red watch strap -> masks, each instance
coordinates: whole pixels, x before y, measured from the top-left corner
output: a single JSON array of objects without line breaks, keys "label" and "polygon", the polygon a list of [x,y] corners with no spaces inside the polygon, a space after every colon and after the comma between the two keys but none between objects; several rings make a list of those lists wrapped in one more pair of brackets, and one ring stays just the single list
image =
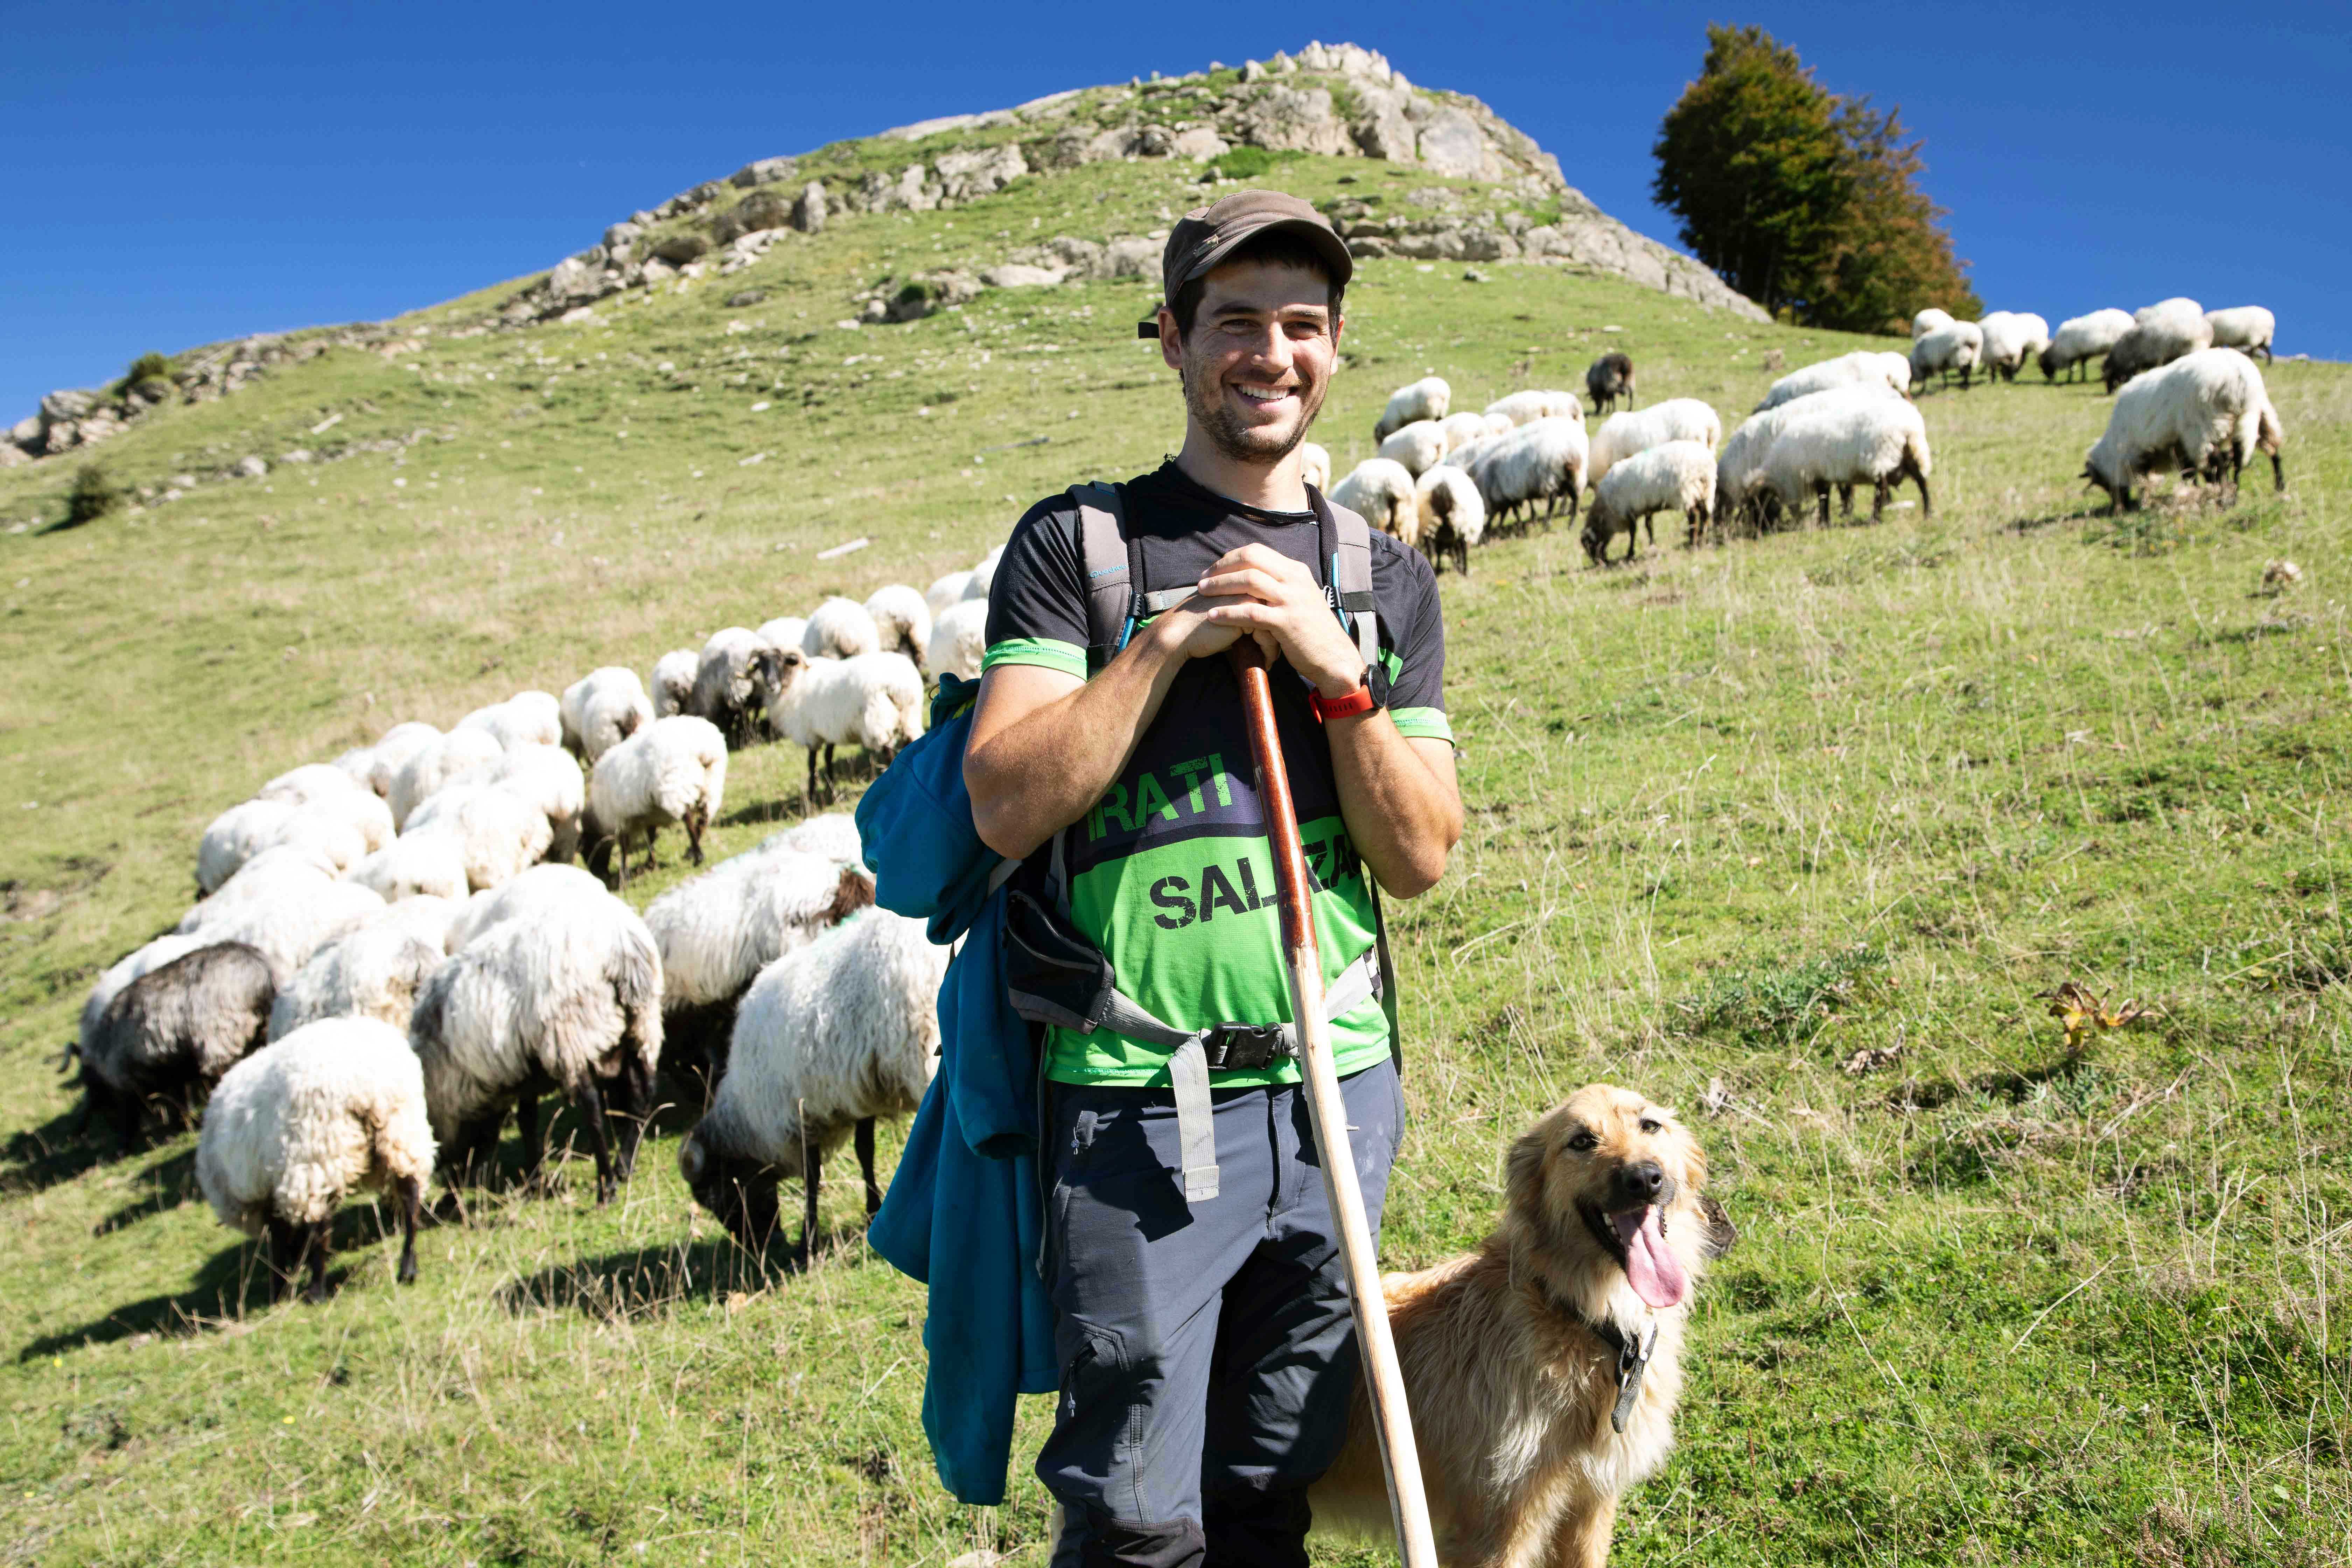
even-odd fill
[{"label": "red watch strap", "polygon": [[1373,710],[1378,705],[1367,679],[1342,699],[1326,700],[1318,691],[1309,690],[1309,706],[1320,723],[1334,718],[1360,715]]}]

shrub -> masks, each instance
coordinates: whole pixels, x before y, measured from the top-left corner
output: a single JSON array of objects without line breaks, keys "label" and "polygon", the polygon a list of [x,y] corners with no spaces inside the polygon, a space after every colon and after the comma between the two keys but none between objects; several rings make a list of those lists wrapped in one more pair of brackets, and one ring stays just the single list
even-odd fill
[{"label": "shrub", "polygon": [[68,494],[64,527],[76,527],[98,520],[116,509],[121,502],[121,493],[97,465],[89,464],[79,468]]},{"label": "shrub", "polygon": [[166,356],[159,353],[151,351],[141,355],[132,362],[126,373],[122,383],[127,388],[149,380],[168,380],[170,374],[170,364]]},{"label": "shrub", "polygon": [[1885,968],[1885,955],[1869,945],[1860,944],[1822,956],[1793,962],[1739,967],[1713,973],[1704,992],[1679,1004],[1688,1033],[1732,1040],[1754,1049],[1785,1047],[1809,1040]]}]

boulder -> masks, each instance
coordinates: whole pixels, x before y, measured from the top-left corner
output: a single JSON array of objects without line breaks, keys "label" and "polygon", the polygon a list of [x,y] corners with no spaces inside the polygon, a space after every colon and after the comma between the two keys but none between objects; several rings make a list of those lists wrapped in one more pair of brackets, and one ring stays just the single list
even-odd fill
[{"label": "boulder", "polygon": [[1046,136],[1024,145],[1024,158],[1034,170],[1055,171],[1074,168],[1090,161],[1087,152],[1091,138],[1078,128],[1066,126]]},{"label": "boulder", "polygon": [[8,439],[11,444],[26,448],[33,448],[41,441],[44,432],[43,418],[37,414],[19,420],[9,431]]},{"label": "boulder", "polygon": [[75,389],[58,389],[46,395],[40,403],[40,414],[46,425],[78,420],[96,407],[100,400],[95,392]]},{"label": "boulder", "polygon": [[977,297],[981,289],[980,280],[968,273],[954,268],[918,276],[900,288],[886,303],[884,320],[898,323],[922,319],[948,308],[962,304]]},{"label": "boulder", "polygon": [[815,233],[823,228],[827,214],[825,191],[821,183],[809,182],[793,206],[791,222],[793,227],[803,233]]},{"label": "boulder", "polygon": [[1502,173],[1475,121],[1464,110],[1446,106],[1430,118],[1418,133],[1417,153],[1423,164],[1447,177],[1491,179],[1502,178]]},{"label": "boulder", "polygon": [[1011,262],[986,268],[980,273],[981,281],[988,287],[1002,289],[1055,286],[1062,282],[1066,275],[1062,269],[1016,262]]},{"label": "boulder", "polygon": [[1004,142],[995,147],[942,153],[935,165],[944,201],[961,202],[992,193],[1030,172],[1018,145]]},{"label": "boulder", "polygon": [[266,476],[268,470],[268,461],[257,455],[248,455],[239,459],[231,468],[231,473],[236,477],[249,479],[257,479]]},{"label": "boulder", "polygon": [[755,306],[764,301],[767,297],[765,289],[743,289],[730,296],[725,302],[727,309],[742,309]]},{"label": "boulder", "polygon": [[633,246],[644,232],[642,226],[631,220],[624,220],[609,226],[604,233],[603,243],[608,256],[617,258]]},{"label": "boulder", "polygon": [[[560,262],[551,274],[547,285],[550,295],[558,301],[592,300],[604,293],[603,248],[599,247]],[[231,377],[236,379],[236,367],[231,366]]]},{"label": "boulder", "polygon": [[1103,276],[1111,279],[1132,277],[1158,279],[1161,274],[1163,242],[1147,237],[1129,237],[1112,240],[1106,248]]},{"label": "boulder", "polygon": [[32,455],[14,442],[0,442],[0,470],[27,463],[33,460]]},{"label": "boulder", "polygon": [[753,161],[730,177],[730,184],[739,188],[750,188],[759,185],[782,182],[793,175],[797,162],[793,156],[777,156]]},{"label": "boulder", "polygon": [[70,420],[58,420],[45,424],[41,450],[47,455],[55,455],[69,449],[79,442],[79,427],[78,423]]},{"label": "boulder", "polygon": [[1229,151],[1229,145],[1213,127],[1198,126],[1179,132],[1171,140],[1169,155],[1197,160],[1214,158]]},{"label": "boulder", "polygon": [[[672,266],[682,265],[698,259],[709,249],[709,242],[700,234],[687,232],[668,236],[655,246],[653,254],[659,261]],[[647,275],[650,279],[652,263],[647,263]]]},{"label": "boulder", "polygon": [[755,189],[732,207],[710,219],[710,232],[714,241],[724,246],[749,233],[781,228],[793,222],[794,203],[787,195],[771,188]]},{"label": "boulder", "polygon": [[1243,109],[1236,124],[1242,142],[1274,151],[1297,151],[1342,156],[1353,151],[1353,138],[1334,115],[1330,92],[1321,88],[1297,89],[1277,86],[1265,89]]}]

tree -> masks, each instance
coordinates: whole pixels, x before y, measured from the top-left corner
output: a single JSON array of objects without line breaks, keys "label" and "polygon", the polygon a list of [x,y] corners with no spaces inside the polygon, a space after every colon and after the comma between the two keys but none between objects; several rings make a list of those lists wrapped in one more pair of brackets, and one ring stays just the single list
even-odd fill
[{"label": "tree", "polygon": [[1913,310],[1931,301],[1965,316],[1980,310],[1940,223],[1945,214],[1918,190],[1919,143],[1904,142],[1898,110],[1877,111],[1866,98],[1849,100],[1822,89],[1794,51],[1759,27],[1711,26],[1702,72],[1664,116],[1654,150],[1658,167],[1653,191],[1678,217],[1683,243],[1731,284],[1774,312],[1812,324],[1853,330],[1896,330]]}]

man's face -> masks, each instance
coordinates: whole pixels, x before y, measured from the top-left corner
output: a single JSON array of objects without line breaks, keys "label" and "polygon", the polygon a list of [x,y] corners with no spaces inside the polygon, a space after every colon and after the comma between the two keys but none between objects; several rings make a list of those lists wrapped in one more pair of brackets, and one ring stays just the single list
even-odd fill
[{"label": "man's face", "polygon": [[1173,313],[1162,306],[1160,343],[1166,363],[1181,372],[1189,416],[1223,455],[1238,462],[1271,465],[1303,442],[1324,401],[1343,321],[1328,307],[1329,286],[1314,271],[1284,265],[1243,261],[1220,267],[1210,274],[1191,331],[1179,341]]}]

